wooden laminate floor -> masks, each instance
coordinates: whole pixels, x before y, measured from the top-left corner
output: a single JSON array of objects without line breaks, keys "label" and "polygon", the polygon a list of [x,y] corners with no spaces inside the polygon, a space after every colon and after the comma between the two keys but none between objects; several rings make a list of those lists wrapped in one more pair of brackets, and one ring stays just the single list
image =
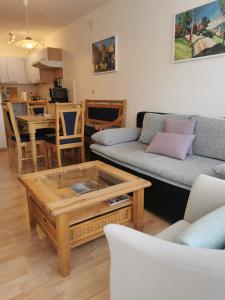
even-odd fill
[{"label": "wooden laminate floor", "polygon": [[[105,237],[103,237],[72,250],[71,261],[71,273],[69,277],[63,279],[58,272],[58,264],[56,252],[46,238],[40,228],[31,233],[28,224],[28,215],[27,211],[25,190],[19,182],[15,171],[10,169],[7,151],[0,151],[0,300],[85,300],[89,299],[96,300],[105,300],[109,299],[109,251]],[[145,214],[145,232],[154,234],[169,225],[166,222],[146,211]]]}]

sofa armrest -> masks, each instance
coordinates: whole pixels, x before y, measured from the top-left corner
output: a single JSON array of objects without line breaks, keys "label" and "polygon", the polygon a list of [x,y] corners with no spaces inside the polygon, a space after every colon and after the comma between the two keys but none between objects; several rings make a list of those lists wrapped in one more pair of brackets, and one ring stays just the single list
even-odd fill
[{"label": "sofa armrest", "polygon": [[216,250],[196,249],[180,245],[159,239],[120,225],[107,225],[104,230],[109,243],[111,260],[110,279],[110,300],[122,300],[126,299],[133,300],[141,299],[142,300],[152,299],[163,300],[181,300],[200,299],[208,300],[215,299],[220,300],[224,299],[225,289],[224,281],[225,277],[224,263],[225,259],[224,251]]},{"label": "sofa armrest", "polygon": [[196,179],[192,187],[189,197],[184,217],[184,220],[190,223],[192,223],[202,217],[223,205],[225,205],[225,180],[223,180],[213,177],[201,174]]},{"label": "sofa armrest", "polygon": [[138,128],[115,128],[111,129],[108,129],[100,131],[92,135],[91,138],[96,142],[103,145],[108,146],[114,145],[117,144],[124,143],[137,140],[140,134],[140,131],[142,131]]}]

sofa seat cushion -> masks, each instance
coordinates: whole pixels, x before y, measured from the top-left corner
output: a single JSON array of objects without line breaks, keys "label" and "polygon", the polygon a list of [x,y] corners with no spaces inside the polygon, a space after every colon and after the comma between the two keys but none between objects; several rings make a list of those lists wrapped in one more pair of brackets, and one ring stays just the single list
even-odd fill
[{"label": "sofa seat cushion", "polygon": [[225,163],[223,163],[219,165],[214,168],[213,169],[213,170],[217,176],[218,178],[225,179]]},{"label": "sofa seat cushion", "polygon": [[188,228],[189,228],[191,224],[183,220],[181,220],[171,225],[162,231],[158,234],[155,236],[157,237],[164,240],[175,242],[178,235],[179,235],[183,232]]},{"label": "sofa seat cushion", "polygon": [[168,157],[160,155],[149,153],[145,153],[146,145],[135,141],[111,146],[105,146],[97,144],[92,144],[91,147],[92,151],[106,158],[111,159],[120,163],[120,162],[132,167],[141,173],[154,177],[166,182],[176,185],[185,187],[189,190],[195,178],[200,174],[204,174],[208,175],[215,176],[215,174],[212,169],[216,166],[221,163],[221,161],[204,157],[193,155],[194,156],[189,156],[183,161]]}]

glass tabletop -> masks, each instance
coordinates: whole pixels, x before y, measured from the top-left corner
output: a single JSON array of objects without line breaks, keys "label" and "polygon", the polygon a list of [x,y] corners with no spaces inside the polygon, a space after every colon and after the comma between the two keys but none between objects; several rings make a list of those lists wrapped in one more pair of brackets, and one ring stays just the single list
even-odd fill
[{"label": "glass tabletop", "polygon": [[66,172],[60,172],[52,174],[47,175],[39,180],[62,199],[70,198],[74,196],[78,196],[84,194],[89,193],[93,191],[102,189],[124,182],[111,174],[95,166],[96,167],[92,167],[80,170],[66,170]]}]

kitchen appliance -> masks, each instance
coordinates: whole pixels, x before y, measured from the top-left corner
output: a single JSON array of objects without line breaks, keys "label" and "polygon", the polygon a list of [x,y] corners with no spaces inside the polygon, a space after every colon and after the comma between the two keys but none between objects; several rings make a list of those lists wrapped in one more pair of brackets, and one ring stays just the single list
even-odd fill
[{"label": "kitchen appliance", "polygon": [[6,90],[1,91],[1,98],[3,102],[11,100],[10,99],[10,93],[8,89],[4,89]]},{"label": "kitchen appliance", "polygon": [[19,101],[19,98],[18,91],[17,87],[5,87],[1,92],[1,98],[3,102],[12,101],[10,102],[15,102],[15,103]]},{"label": "kitchen appliance", "polygon": [[61,84],[61,80],[62,79],[58,78],[53,81],[54,88],[50,88],[49,91],[50,96],[51,100],[50,102],[54,103],[55,102],[68,102],[68,93],[67,89],[62,87]]},{"label": "kitchen appliance", "polygon": [[34,92],[30,94],[30,95],[32,101],[36,101],[41,100],[41,97],[39,93],[38,92]]},{"label": "kitchen appliance", "polygon": [[31,55],[33,59],[32,60],[32,66],[42,69],[52,70],[56,69],[57,72],[57,75],[60,70],[57,70],[57,69],[61,69],[61,73],[62,71],[63,66],[62,55],[62,49],[56,48],[48,47],[42,49],[37,52],[35,52],[35,55]]},{"label": "kitchen appliance", "polygon": [[53,103],[56,102],[68,102],[68,93],[66,88],[50,88],[49,90],[51,101],[49,101]]},{"label": "kitchen appliance", "polygon": [[42,60],[37,61],[32,64],[32,66],[36,67],[40,69],[54,69],[61,68],[63,67],[63,63],[62,61],[58,61],[45,59],[40,59]]},{"label": "kitchen appliance", "polygon": [[24,89],[21,93],[21,101],[23,102],[27,102],[27,91],[25,90]]},{"label": "kitchen appliance", "polygon": [[56,78],[53,82],[55,88],[62,88],[61,82],[61,78]]}]

